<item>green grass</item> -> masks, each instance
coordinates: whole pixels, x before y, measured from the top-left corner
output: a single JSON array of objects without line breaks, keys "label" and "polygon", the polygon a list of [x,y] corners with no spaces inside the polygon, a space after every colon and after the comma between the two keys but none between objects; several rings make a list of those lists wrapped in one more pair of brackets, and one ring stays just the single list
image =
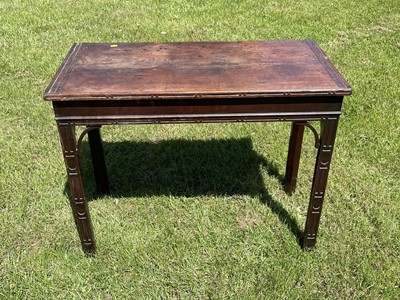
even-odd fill
[{"label": "green grass", "polygon": [[[159,1],[100,1],[0,0],[0,299],[387,299],[400,299],[400,157],[400,5],[398,1]],[[87,258],[82,254],[68,202],[65,171],[51,105],[42,100],[43,91],[73,42],[107,42],[257,40],[263,39],[315,39],[353,86],[354,92],[344,103],[317,247],[313,252],[303,254],[298,245],[298,235],[303,229],[315,157],[312,133],[306,132],[297,191],[289,198],[283,191],[279,178],[283,177],[290,123],[270,123],[105,127],[103,133],[113,195],[91,201],[90,206],[98,247],[97,257]],[[84,143],[83,167],[89,196],[93,197],[93,184],[87,147]]]}]

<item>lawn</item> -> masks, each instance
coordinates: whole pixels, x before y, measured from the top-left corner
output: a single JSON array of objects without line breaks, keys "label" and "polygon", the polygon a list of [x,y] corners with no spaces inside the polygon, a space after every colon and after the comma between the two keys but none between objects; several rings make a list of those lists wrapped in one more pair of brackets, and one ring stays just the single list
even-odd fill
[{"label": "lawn", "polygon": [[[0,299],[400,299],[400,4],[398,0],[296,1],[176,1],[102,1],[0,0],[0,218]],[[231,123],[227,124],[111,126],[103,128],[107,164],[110,172],[111,196],[95,198],[87,139],[84,140],[82,162],[98,249],[97,256],[90,258],[83,255],[69,205],[67,179],[51,104],[42,100],[43,92],[73,42],[214,41],[270,39],[315,39],[353,87],[353,95],[346,98],[343,106],[316,250],[304,253],[297,244],[304,224],[316,152],[311,131],[306,131],[296,193],[290,197],[284,193],[281,182],[285,169],[290,123]]]}]

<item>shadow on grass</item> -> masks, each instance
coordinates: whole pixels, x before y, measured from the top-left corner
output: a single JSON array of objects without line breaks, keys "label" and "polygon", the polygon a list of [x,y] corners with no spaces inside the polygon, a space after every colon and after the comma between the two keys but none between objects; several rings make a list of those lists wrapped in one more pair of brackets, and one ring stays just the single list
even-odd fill
[{"label": "shadow on grass", "polygon": [[[269,194],[264,185],[260,168],[264,168],[270,176],[276,177],[283,184],[283,178],[275,164],[270,162],[253,150],[251,139],[247,138],[242,139],[210,140],[165,140],[157,142],[104,142],[104,149],[110,187],[110,194],[114,197],[144,197],[154,195],[164,195],[185,196],[189,197],[205,195],[234,195],[243,194],[260,197],[260,201],[268,206],[291,231],[299,242],[302,235],[297,222],[284,207]],[[88,143],[84,141],[82,151],[81,164],[87,197],[90,200],[95,198],[95,186],[90,157]]]}]

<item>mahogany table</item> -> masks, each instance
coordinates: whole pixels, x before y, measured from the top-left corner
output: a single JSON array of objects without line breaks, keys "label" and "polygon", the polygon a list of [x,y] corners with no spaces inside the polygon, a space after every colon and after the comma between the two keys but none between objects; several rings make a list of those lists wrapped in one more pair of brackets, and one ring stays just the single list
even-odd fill
[{"label": "mahogany table", "polygon": [[[71,194],[71,206],[84,252],[95,253],[95,242],[79,161],[80,144],[84,135],[88,134],[90,149],[98,192],[107,194],[109,187],[99,127],[105,125],[163,123],[242,122],[255,121],[265,122],[276,121],[292,121],[285,180],[285,191],[290,194],[295,191],[304,127],[310,128],[315,135],[317,154],[309,205],[304,232],[303,249],[312,249],[315,245],[337,128],[343,97],[351,94],[351,88],[345,80],[314,41],[298,41],[209,42],[167,43],[82,43],[74,44],[44,94],[44,99],[53,103]],[[321,121],[320,134],[308,121]],[[76,137],[75,130],[76,125],[83,125],[87,128]]]}]

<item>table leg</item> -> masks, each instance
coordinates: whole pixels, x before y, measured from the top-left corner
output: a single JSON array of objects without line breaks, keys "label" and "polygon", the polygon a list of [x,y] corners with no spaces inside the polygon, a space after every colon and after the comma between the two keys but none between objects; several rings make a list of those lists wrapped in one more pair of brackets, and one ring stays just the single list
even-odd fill
[{"label": "table leg", "polygon": [[104,153],[103,147],[101,139],[100,128],[92,128],[88,133],[89,144],[90,148],[93,167],[97,189],[97,194],[103,195],[104,194],[109,194],[109,186],[106,166],[105,162]]},{"label": "table leg", "polygon": [[327,184],[328,176],[333,150],[336,134],[338,123],[338,118],[329,118],[321,120],[321,131],[320,142],[316,162],[309,205],[305,227],[303,242],[303,250],[310,250],[315,247],[320,218],[322,210],[324,196]]},{"label": "table leg", "polygon": [[304,125],[300,123],[293,122],[292,125],[289,146],[287,161],[285,176],[285,180],[284,187],[286,193],[291,194],[295,191],[299,166],[302,145],[304,129]]},{"label": "table leg", "polygon": [[88,205],[85,195],[82,177],[80,168],[78,151],[75,134],[75,126],[73,125],[58,123],[58,129],[65,163],[68,175],[68,179],[71,195],[70,202],[74,218],[76,224],[84,253],[90,254],[95,252],[95,242],[90,217]]}]

